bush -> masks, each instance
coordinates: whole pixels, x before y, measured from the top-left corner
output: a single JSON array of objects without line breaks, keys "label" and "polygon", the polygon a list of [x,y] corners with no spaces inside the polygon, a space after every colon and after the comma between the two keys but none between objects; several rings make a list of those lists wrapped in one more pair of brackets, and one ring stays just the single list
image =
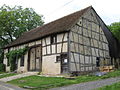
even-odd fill
[{"label": "bush", "polygon": [[4,54],[0,51],[0,63],[3,63],[3,60],[4,56],[3,58]]},{"label": "bush", "polygon": [[0,67],[0,72],[5,72],[5,64],[2,64],[1,62]]},{"label": "bush", "polygon": [[18,60],[22,55],[26,55],[24,54],[28,51],[28,47],[26,45],[26,47],[21,49],[15,50],[13,50],[8,53],[6,53],[6,56],[10,63],[10,70],[13,71],[16,69],[16,60]]}]

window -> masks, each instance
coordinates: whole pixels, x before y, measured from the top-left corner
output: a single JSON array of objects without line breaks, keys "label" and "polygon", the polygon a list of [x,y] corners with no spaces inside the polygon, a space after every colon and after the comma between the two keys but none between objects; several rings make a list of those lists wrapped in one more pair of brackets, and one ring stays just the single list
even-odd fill
[{"label": "window", "polygon": [[61,57],[60,56],[56,56],[56,62],[57,62],[61,61]]},{"label": "window", "polygon": [[52,36],[51,37],[51,44],[53,44],[57,42],[57,37],[58,36],[54,35]]},{"label": "window", "polygon": [[20,66],[24,66],[24,55],[22,55],[20,63]]},{"label": "window", "polygon": [[63,64],[67,64],[68,63],[68,59],[63,59]]},{"label": "window", "polygon": [[112,57],[111,60],[111,65],[114,65],[114,62]]},{"label": "window", "polygon": [[81,21],[78,23],[82,24]]},{"label": "window", "polygon": [[100,65],[100,58],[98,57],[96,57],[96,66],[99,67]]},{"label": "window", "polygon": [[67,54],[61,54],[62,64],[67,64],[68,62]]}]

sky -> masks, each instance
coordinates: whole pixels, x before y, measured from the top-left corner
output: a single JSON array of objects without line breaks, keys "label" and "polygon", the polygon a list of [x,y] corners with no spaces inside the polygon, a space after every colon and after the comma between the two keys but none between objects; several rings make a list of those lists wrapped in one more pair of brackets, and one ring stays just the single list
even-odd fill
[{"label": "sky", "polygon": [[4,4],[8,5],[12,7],[16,5],[24,6],[22,7],[25,8],[33,8],[39,15],[43,15],[44,17],[43,19],[45,22],[46,23],[50,22],[67,15],[76,11],[78,11],[82,9],[92,5],[94,9],[95,9],[98,14],[107,25],[109,25],[114,22],[119,22],[120,20],[120,0],[0,0],[0,7]]}]

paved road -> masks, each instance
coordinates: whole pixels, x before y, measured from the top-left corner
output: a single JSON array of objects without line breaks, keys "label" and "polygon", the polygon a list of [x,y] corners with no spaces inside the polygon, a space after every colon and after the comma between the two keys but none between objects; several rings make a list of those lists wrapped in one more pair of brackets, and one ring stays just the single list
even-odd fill
[{"label": "paved road", "polygon": [[115,77],[117,78],[111,78],[102,80],[89,82],[77,84],[72,85],[63,87],[50,89],[51,90],[95,90],[93,89],[98,88],[104,86],[114,84],[112,83],[120,82],[120,77]]},{"label": "paved road", "polygon": [[20,88],[16,86],[13,86],[13,85],[2,82],[0,82],[0,90],[26,90],[21,88]]}]

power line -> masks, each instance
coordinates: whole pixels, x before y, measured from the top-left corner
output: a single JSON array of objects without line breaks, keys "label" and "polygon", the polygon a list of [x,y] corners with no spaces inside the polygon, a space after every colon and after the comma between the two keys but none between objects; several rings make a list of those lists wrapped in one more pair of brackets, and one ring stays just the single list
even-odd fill
[{"label": "power line", "polygon": [[63,5],[63,7],[73,2],[75,0],[72,0],[68,2]]},{"label": "power line", "polygon": [[68,2],[56,9],[50,13],[48,14],[50,15],[56,12],[57,10],[62,8],[73,2],[75,0],[72,0]]}]

